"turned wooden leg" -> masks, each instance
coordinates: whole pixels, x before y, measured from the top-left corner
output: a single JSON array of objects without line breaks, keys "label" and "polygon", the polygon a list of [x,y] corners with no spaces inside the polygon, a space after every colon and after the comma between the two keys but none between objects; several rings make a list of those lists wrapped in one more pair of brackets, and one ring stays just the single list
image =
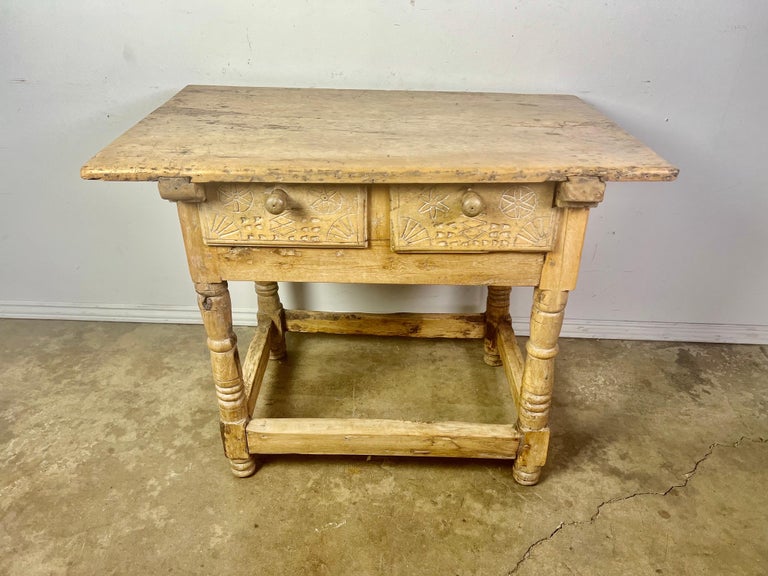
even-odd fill
[{"label": "turned wooden leg", "polygon": [[521,448],[513,467],[513,477],[519,484],[529,485],[537,483],[545,460],[549,439],[548,421],[554,377],[554,362],[558,349],[558,341],[568,295],[568,291],[546,290],[535,288],[530,324],[530,336],[526,346],[527,355],[523,373],[518,412],[517,428],[522,435]]},{"label": "turned wooden leg", "polygon": [[502,362],[498,349],[497,340],[498,327],[500,323],[511,323],[509,308],[511,288],[504,286],[488,286],[488,291],[485,317],[486,321],[486,325],[484,341],[484,360],[488,365],[495,366],[500,366]]},{"label": "turned wooden leg", "polygon": [[258,321],[260,325],[263,322],[272,322],[276,328],[273,332],[270,344],[270,359],[283,359],[286,355],[285,328],[285,317],[284,310],[279,298],[277,282],[255,282],[255,286],[258,302]]},{"label": "turned wooden leg", "polygon": [[239,477],[248,477],[256,471],[256,458],[248,452],[245,428],[248,420],[248,411],[237,347],[237,340],[232,327],[231,301],[226,281],[212,284],[200,283],[195,285],[198,296],[198,303],[208,338],[207,343],[210,352],[213,376],[219,408],[221,433],[225,454],[229,458],[233,474]]}]

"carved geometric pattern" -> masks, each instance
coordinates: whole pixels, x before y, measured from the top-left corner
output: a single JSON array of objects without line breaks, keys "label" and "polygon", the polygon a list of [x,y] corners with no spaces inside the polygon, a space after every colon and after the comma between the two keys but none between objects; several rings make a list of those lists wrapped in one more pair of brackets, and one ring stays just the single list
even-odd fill
[{"label": "carved geometric pattern", "polygon": [[312,199],[310,206],[311,209],[320,214],[333,214],[339,211],[343,205],[343,197],[336,189],[324,187],[326,188],[318,188],[310,189],[309,193]]},{"label": "carved geometric pattern", "polygon": [[351,239],[357,236],[357,230],[355,221],[353,215],[347,214],[334,222],[329,229],[327,236],[328,240],[332,242],[336,241],[347,242]]},{"label": "carved geometric pattern", "polygon": [[242,215],[239,219],[239,223],[240,237],[247,240],[251,240],[260,238],[264,235],[266,218],[259,216]]},{"label": "carved geometric pattern", "polygon": [[392,185],[390,189],[392,212],[392,242],[394,251],[415,252],[446,251],[469,252],[513,251],[547,251],[552,248],[557,212],[553,205],[554,187],[551,183],[521,185],[503,184],[478,184],[471,189],[482,201],[482,217],[464,215],[462,205],[467,190],[466,186],[448,184],[427,186],[411,185]]},{"label": "carved geometric pattern", "polygon": [[429,233],[423,225],[417,221],[408,217],[404,217],[402,224],[402,231],[399,237],[405,245],[413,245],[430,239]]},{"label": "carved geometric pattern", "polygon": [[238,229],[232,219],[225,215],[216,214],[211,220],[209,231],[218,238],[228,238],[238,233]]},{"label": "carved geometric pattern", "polygon": [[251,206],[253,202],[253,192],[241,185],[233,184],[225,184],[218,187],[218,194],[219,200],[224,207],[233,212],[239,213],[248,210]]},{"label": "carved geometric pattern", "polygon": [[471,240],[475,240],[488,233],[487,227],[488,225],[488,221],[473,220],[469,221],[460,221],[463,228],[460,233],[462,235]]},{"label": "carved geometric pattern", "polygon": [[365,247],[367,238],[366,188],[358,185],[327,185],[281,184],[280,188],[284,190],[287,197],[284,210],[276,215],[266,211],[266,201],[274,189],[274,185],[255,183],[220,183],[206,185],[206,201],[199,204],[204,243],[211,245],[271,246],[295,246],[310,245],[336,247]]},{"label": "carved geometric pattern", "polygon": [[419,214],[429,214],[431,221],[435,223],[438,213],[444,213],[449,211],[449,207],[443,202],[448,198],[448,194],[439,194],[434,188],[430,188],[424,193],[420,194],[419,198],[423,203],[419,210]]},{"label": "carved geometric pattern", "polygon": [[516,236],[514,242],[516,245],[539,246],[549,242],[552,229],[550,218],[543,217],[537,218],[527,223]]},{"label": "carved geometric pattern", "polygon": [[499,206],[502,213],[509,218],[514,219],[526,218],[532,214],[536,208],[537,202],[537,195],[532,189],[526,186],[517,186],[504,191],[501,196]]},{"label": "carved geometric pattern", "polygon": [[277,236],[288,237],[296,232],[295,221],[290,217],[289,213],[284,213],[277,215],[270,218],[270,231]]}]

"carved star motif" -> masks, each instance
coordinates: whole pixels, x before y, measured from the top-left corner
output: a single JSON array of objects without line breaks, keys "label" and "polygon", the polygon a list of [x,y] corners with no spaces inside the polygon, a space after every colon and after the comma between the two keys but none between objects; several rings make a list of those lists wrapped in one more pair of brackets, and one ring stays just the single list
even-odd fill
[{"label": "carved star motif", "polygon": [[444,202],[448,196],[447,194],[437,194],[434,189],[430,189],[427,193],[420,194],[420,198],[423,203],[419,210],[420,214],[428,213],[432,222],[436,221],[438,212],[444,213],[449,211],[449,207]]}]

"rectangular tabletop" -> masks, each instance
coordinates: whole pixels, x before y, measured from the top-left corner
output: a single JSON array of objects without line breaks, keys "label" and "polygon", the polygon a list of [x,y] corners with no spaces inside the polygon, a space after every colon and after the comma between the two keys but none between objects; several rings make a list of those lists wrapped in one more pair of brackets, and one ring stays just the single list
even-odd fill
[{"label": "rectangular tabletop", "polygon": [[82,166],[81,175],[88,179],[140,181],[185,177],[195,182],[304,182],[427,183],[523,182],[561,181],[573,176],[592,176],[611,181],[674,179],[678,170],[579,98],[567,95],[259,88],[192,85],[185,88]]}]

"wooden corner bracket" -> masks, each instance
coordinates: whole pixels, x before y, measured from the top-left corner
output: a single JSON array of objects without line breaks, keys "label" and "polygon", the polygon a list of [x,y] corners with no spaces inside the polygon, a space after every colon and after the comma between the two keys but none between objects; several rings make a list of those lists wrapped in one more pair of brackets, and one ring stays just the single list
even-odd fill
[{"label": "wooden corner bracket", "polygon": [[205,189],[203,184],[196,183],[192,183],[189,178],[161,178],[158,182],[159,191],[160,195],[163,199],[175,202],[179,201],[197,203],[205,201]]},{"label": "wooden corner bracket", "polygon": [[595,207],[604,199],[605,183],[597,177],[570,177],[566,181],[557,183],[556,188],[556,196],[555,203],[557,207]]}]

